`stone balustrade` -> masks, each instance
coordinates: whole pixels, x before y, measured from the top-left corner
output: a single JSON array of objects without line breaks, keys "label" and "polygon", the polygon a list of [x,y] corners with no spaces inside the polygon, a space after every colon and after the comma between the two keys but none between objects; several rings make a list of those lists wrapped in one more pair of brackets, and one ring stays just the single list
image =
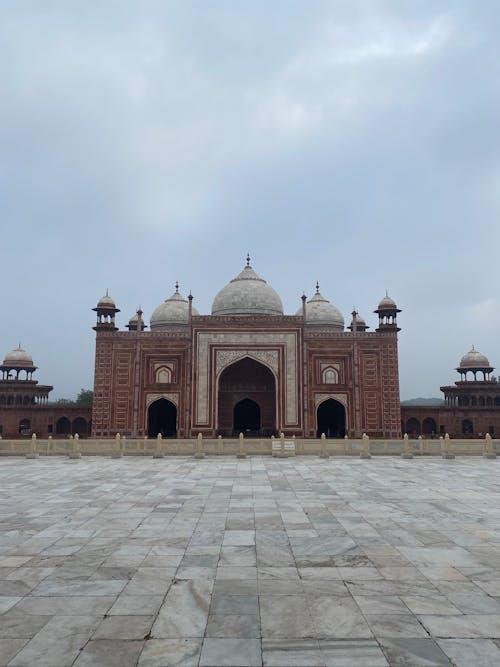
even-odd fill
[{"label": "stone balustrade", "polygon": [[[120,437],[118,433],[116,438],[102,439],[70,439],[35,438],[18,440],[0,439],[0,456],[24,456],[31,458],[38,456],[54,455],[111,456],[118,459],[124,456],[152,456],[159,458],[170,455],[197,456],[195,457],[226,455],[272,455],[272,438],[212,438],[200,437],[193,439],[137,439]],[[500,439],[487,438],[483,439],[428,439],[420,438],[415,440],[395,439],[333,439],[322,438],[318,439],[286,438],[286,442],[292,442],[295,455],[313,455],[325,458],[337,456],[365,456],[367,452],[374,457],[384,455],[399,456],[404,453],[408,458],[423,456],[482,456],[487,454],[486,458],[494,458],[500,451]]]}]

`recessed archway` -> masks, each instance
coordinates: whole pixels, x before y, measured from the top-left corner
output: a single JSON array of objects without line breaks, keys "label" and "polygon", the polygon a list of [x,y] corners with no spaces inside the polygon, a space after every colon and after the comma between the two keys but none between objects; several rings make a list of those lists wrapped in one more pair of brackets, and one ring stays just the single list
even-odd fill
[{"label": "recessed archway", "polygon": [[437,426],[435,420],[432,418],[428,417],[423,420],[422,425],[422,433],[425,435],[435,435],[437,432]]},{"label": "recessed archway", "polygon": [[218,432],[222,435],[231,436],[243,432],[248,436],[267,436],[276,432],[276,387],[274,375],[267,366],[249,357],[245,357],[227,367],[220,375],[218,385],[218,411],[217,416]]},{"label": "recessed archway", "polygon": [[148,437],[157,437],[160,433],[164,438],[172,437],[176,437],[177,433],[177,409],[174,403],[164,398],[160,398],[152,403],[148,409]]},{"label": "recessed archway", "polygon": [[320,437],[324,433],[326,437],[333,438],[344,438],[346,431],[346,416],[345,407],[340,402],[330,398],[322,402],[317,409],[317,437]]},{"label": "recessed archway", "polygon": [[67,434],[69,435],[71,432],[71,424],[70,420],[66,417],[62,417],[57,420],[56,425],[56,434],[60,435]]}]

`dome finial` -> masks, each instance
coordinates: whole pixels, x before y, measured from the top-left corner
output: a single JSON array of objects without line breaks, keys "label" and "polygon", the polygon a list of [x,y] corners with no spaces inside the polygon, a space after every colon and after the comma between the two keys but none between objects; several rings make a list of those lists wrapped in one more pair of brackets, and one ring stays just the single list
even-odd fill
[{"label": "dome finial", "polygon": [[316,294],[319,294],[319,281],[317,281],[316,284]]},{"label": "dome finial", "polygon": [[247,253],[246,262],[246,266],[249,267],[250,267],[250,263],[251,259],[249,253]]},{"label": "dome finial", "polygon": [[177,294],[179,291],[179,283],[177,280],[175,284],[175,290]]},{"label": "dome finial", "polygon": [[108,288],[106,288],[106,296],[109,297]]}]

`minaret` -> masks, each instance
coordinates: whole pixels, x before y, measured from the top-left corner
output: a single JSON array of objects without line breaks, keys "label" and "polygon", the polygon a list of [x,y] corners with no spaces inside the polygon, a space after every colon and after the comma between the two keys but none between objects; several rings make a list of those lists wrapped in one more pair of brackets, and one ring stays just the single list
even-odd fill
[{"label": "minaret", "polygon": [[100,299],[96,307],[91,309],[97,313],[97,320],[96,325],[92,328],[96,331],[115,331],[118,329],[115,324],[115,314],[121,311],[116,306],[115,302],[109,295],[106,289],[106,294]]}]

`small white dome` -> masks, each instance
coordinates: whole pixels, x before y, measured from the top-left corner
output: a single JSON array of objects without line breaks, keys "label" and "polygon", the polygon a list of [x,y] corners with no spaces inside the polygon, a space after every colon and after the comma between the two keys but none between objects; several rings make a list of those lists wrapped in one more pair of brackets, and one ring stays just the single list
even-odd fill
[{"label": "small white dome", "polygon": [[[306,304],[306,325],[324,325],[331,326],[343,331],[345,326],[344,317],[338,309],[319,292],[319,286],[317,286],[317,292]],[[297,311],[296,315],[302,315],[302,307]]]},{"label": "small white dome", "polygon": [[99,301],[97,305],[98,308],[102,307],[106,308],[116,308],[116,305],[113,299],[109,296],[108,291],[106,291],[106,293]]},{"label": "small white dome", "polygon": [[473,346],[471,350],[462,357],[460,363],[459,368],[473,368],[477,369],[484,368],[491,368],[490,362],[486,356],[478,351]]},{"label": "small white dome", "polygon": [[[189,302],[179,292],[177,288],[175,293],[162,304],[156,308],[151,317],[150,324],[151,330],[158,330],[169,326],[187,324],[189,320]],[[192,306],[192,315],[199,315],[198,311]]]},{"label": "small white dome", "polygon": [[241,273],[228,283],[215,297],[212,307],[212,315],[267,315],[276,316],[283,315],[283,307],[280,297],[266,281],[259,277],[248,263]]},{"label": "small white dome", "polygon": [[396,302],[386,293],[386,294],[380,302],[378,306],[379,311],[380,310],[392,310],[397,308]]},{"label": "small white dome", "polygon": [[33,360],[30,354],[19,345],[19,346],[7,354],[3,362],[3,365],[20,366],[26,366],[33,367]]}]

